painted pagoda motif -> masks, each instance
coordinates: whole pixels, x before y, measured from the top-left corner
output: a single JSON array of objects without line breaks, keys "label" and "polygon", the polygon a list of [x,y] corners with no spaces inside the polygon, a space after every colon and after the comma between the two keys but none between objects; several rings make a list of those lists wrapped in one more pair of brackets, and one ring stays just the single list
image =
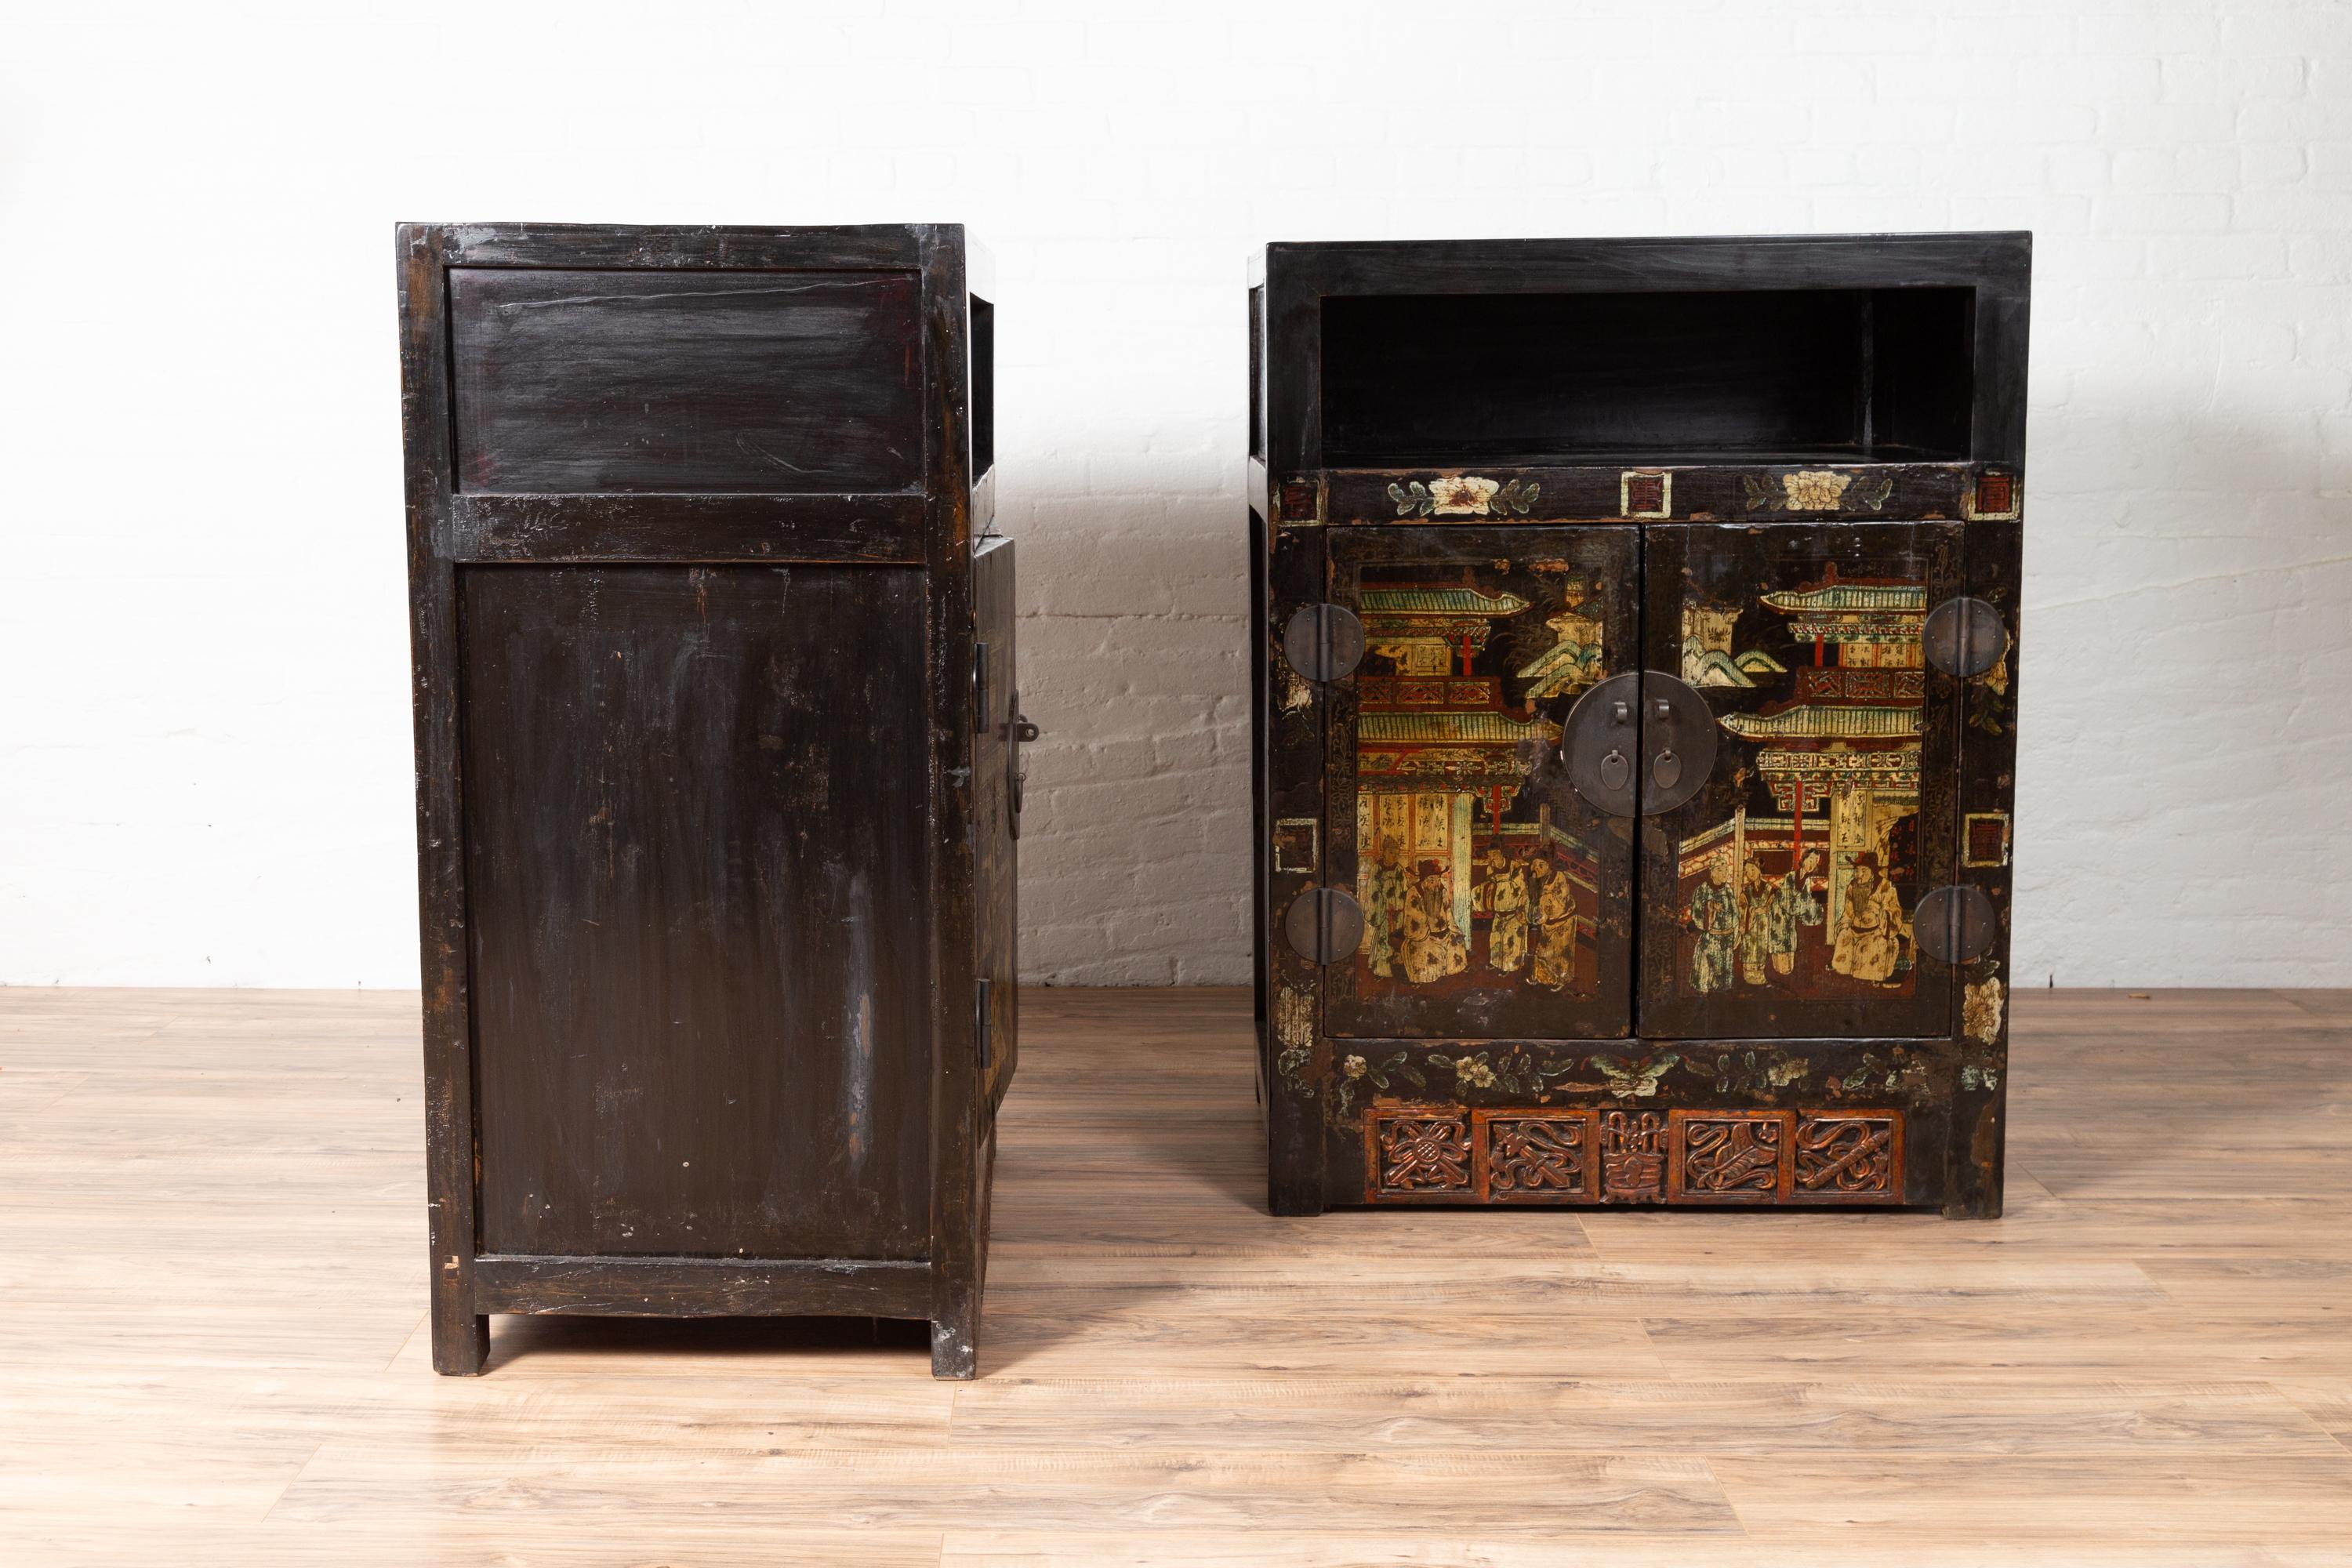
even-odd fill
[{"label": "painted pagoda motif", "polygon": [[1599,868],[1593,850],[1554,820],[1550,806],[1525,799],[1525,786],[1543,752],[1559,746],[1564,702],[1607,674],[1601,621],[1587,604],[1587,581],[1563,563],[1538,563],[1507,584],[1451,565],[1448,581],[1364,581],[1358,604],[1369,655],[1357,685],[1357,893],[1367,928],[1356,959],[1358,994],[1369,997],[1509,989],[1585,995],[1596,989]]},{"label": "painted pagoda motif", "polygon": [[1757,709],[1721,713],[1721,727],[1751,746],[1751,796],[1728,819],[1679,843],[1677,872],[1687,958],[1680,980],[1692,994],[1768,989],[1796,997],[1910,993],[1913,962],[1909,910],[1916,898],[1917,823],[1926,681],[1922,641],[1927,595],[1925,581],[1895,576],[1842,577],[1832,563],[1811,583],[1762,593],[1756,603],[1774,618],[1760,628],[1776,651],[1730,652],[1743,607],[1685,603],[1684,675],[1701,685],[1745,685],[1782,693]]}]

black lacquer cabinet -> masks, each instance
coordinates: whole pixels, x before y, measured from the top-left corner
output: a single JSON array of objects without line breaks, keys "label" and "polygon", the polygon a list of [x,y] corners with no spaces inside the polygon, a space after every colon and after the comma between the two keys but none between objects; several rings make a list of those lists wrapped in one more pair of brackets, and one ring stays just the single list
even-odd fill
[{"label": "black lacquer cabinet", "polygon": [[1294,1214],[1359,1204],[1909,1205],[1986,1217],[2000,1210],[2030,236],[1990,235],[1270,245],[1249,289],[1259,1031],[1273,1209]]},{"label": "black lacquer cabinet", "polygon": [[1014,1060],[1014,842],[1022,731],[1013,680],[1013,544],[987,535],[991,516],[992,322],[982,253],[951,225],[791,229],[417,225],[397,230],[419,814],[434,1364],[445,1373],[482,1370],[489,1313],[842,1314],[930,1320],[935,1373],[970,1377],[975,1363],[995,1113]]}]

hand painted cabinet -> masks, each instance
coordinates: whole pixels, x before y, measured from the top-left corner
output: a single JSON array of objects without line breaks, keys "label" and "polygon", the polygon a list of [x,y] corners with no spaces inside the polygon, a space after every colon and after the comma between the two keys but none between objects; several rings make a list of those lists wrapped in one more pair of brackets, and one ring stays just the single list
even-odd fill
[{"label": "hand painted cabinet", "polygon": [[974,1372],[995,1114],[1014,1059],[1014,854],[1024,721],[1013,681],[1013,544],[991,536],[992,315],[982,253],[954,226],[781,229],[413,225],[397,231],[418,781],[434,1365],[446,1373],[482,1370],[490,1313],[866,1316],[929,1319],[937,1374]]},{"label": "hand painted cabinet", "polygon": [[1358,1204],[1885,1205],[1986,1217],[2000,1211],[2029,236],[2005,233],[1894,237],[1271,245],[1249,292],[1259,1032],[1273,1208],[1293,1214]]}]

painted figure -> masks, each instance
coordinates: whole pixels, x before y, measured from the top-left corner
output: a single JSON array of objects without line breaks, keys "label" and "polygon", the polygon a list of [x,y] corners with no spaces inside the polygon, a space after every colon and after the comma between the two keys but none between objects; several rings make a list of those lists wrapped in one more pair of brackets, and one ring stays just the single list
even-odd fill
[{"label": "painted figure", "polygon": [[1525,862],[1511,860],[1500,848],[1489,850],[1486,862],[1490,873],[1485,883],[1491,921],[1487,955],[1488,967],[1497,973],[1515,973],[1525,964],[1528,954],[1529,894]]},{"label": "painted figure", "polygon": [[1910,933],[1893,884],[1878,877],[1867,857],[1856,861],[1847,881],[1841,922],[1833,945],[1832,967],[1837,973],[1869,982],[1888,983],[1895,973],[1901,941]]},{"label": "painted figure", "polygon": [[1460,933],[1453,924],[1450,889],[1444,876],[1432,871],[1406,899],[1403,915],[1404,941],[1402,952],[1410,983],[1426,984],[1467,968],[1467,952]]},{"label": "painted figure", "polygon": [[1710,866],[1708,879],[1694,891],[1685,914],[1685,925],[1698,934],[1692,960],[1692,986],[1702,995],[1727,988],[1733,984],[1735,943],[1739,923],[1737,900],[1730,888],[1729,863],[1719,858]]},{"label": "painted figure", "polygon": [[1536,879],[1529,892],[1534,910],[1531,983],[1556,992],[1563,990],[1574,976],[1573,944],[1576,924],[1571,888],[1568,877],[1546,858],[1538,858],[1529,863],[1528,871]]},{"label": "painted figure", "polygon": [[1818,900],[1808,892],[1805,881],[1820,864],[1819,853],[1807,853],[1802,866],[1778,879],[1766,880],[1760,866],[1752,859],[1746,864],[1740,906],[1738,949],[1741,982],[1751,986],[1767,984],[1769,975],[1786,977],[1793,972],[1799,926],[1819,926],[1823,916]]},{"label": "painted figure", "polygon": [[1792,973],[1799,940],[1799,927],[1820,927],[1824,917],[1821,902],[1808,889],[1808,881],[1822,865],[1819,852],[1807,852],[1801,866],[1770,885],[1767,908],[1766,949],[1773,974],[1785,977]]},{"label": "painted figure", "polygon": [[1767,966],[1767,935],[1765,928],[1765,908],[1768,898],[1761,867],[1752,859],[1743,862],[1742,881],[1738,904],[1738,928],[1736,944],[1740,981],[1748,986],[1764,984]]}]

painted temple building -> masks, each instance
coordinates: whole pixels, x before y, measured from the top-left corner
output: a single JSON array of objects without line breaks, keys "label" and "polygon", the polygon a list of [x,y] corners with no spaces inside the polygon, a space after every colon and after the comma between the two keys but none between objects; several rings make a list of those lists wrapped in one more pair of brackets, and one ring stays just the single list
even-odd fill
[{"label": "painted temple building", "polygon": [[[1848,870],[1859,856],[1871,855],[1880,868],[1909,866],[1918,809],[1925,686],[1922,645],[1927,595],[1924,583],[1885,579],[1839,579],[1832,566],[1817,584],[1760,595],[1761,605],[1787,618],[1790,640],[1812,658],[1786,671],[1790,696],[1754,711],[1721,715],[1724,729],[1757,745],[1756,770],[1772,799],[1773,816],[1754,816],[1746,811],[1678,845],[1680,883],[1685,898],[1726,861],[1732,888],[1740,888],[1746,864],[1757,863],[1769,879],[1798,867],[1808,851],[1821,852],[1830,927],[1834,930],[1843,911]],[[1777,665],[1763,654],[1731,656],[1726,621],[1712,665],[1753,674]],[[1691,667],[1694,616],[1685,609],[1685,669]]]},{"label": "painted temple building", "polygon": [[1598,870],[1591,850],[1551,821],[1548,809],[1517,810],[1517,796],[1534,766],[1534,752],[1559,744],[1560,727],[1535,711],[1537,698],[1571,692],[1591,682],[1600,665],[1601,626],[1571,604],[1545,622],[1559,637],[1553,647],[1514,675],[1527,685],[1520,703],[1507,701],[1503,675],[1476,672],[1498,627],[1528,612],[1529,600],[1466,581],[1457,584],[1364,584],[1359,601],[1367,649],[1390,662],[1393,674],[1362,673],[1357,683],[1358,878],[1360,900],[1370,902],[1375,868],[1402,861],[1418,877],[1443,876],[1454,927],[1478,969],[1474,931],[1487,914],[1478,892],[1479,869],[1494,847],[1511,857],[1539,854],[1568,877],[1580,924],[1577,947],[1585,951],[1598,912]]}]

